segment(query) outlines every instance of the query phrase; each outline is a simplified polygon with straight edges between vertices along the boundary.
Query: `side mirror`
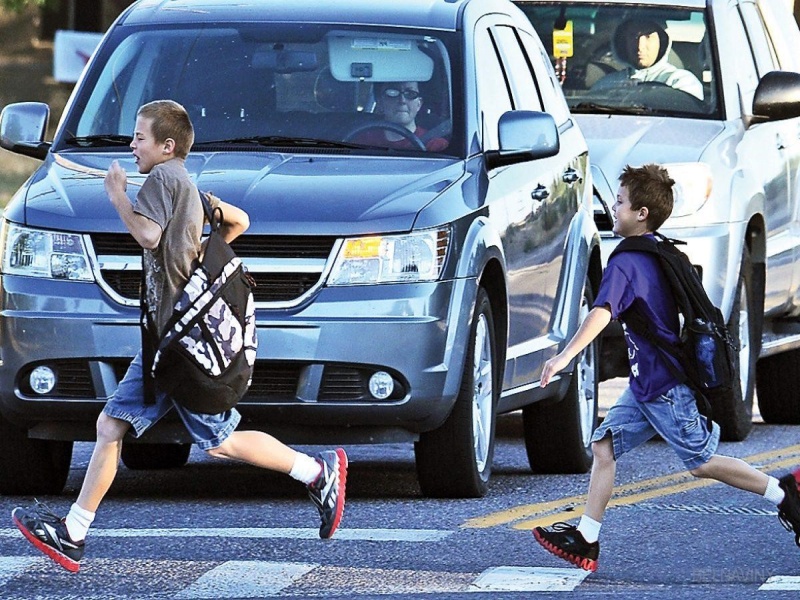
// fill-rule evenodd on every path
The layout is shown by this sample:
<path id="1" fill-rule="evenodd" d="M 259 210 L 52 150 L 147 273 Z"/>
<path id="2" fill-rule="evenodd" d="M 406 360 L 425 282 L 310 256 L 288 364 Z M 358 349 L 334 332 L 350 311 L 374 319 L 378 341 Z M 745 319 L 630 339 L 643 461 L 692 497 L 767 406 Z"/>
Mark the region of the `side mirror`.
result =
<path id="1" fill-rule="evenodd" d="M 47 104 L 35 102 L 9 103 L 0 113 L 0 147 L 13 152 L 39 159 L 44 159 L 50 147 L 49 143 L 43 142 L 49 119 L 49 108 Z"/>
<path id="2" fill-rule="evenodd" d="M 800 117 L 800 73 L 781 71 L 772 71 L 762 77 L 754 94 L 752 124 L 770 121 L 776 121 Z"/>
<path id="3" fill-rule="evenodd" d="M 554 156 L 559 152 L 560 144 L 558 129 L 552 116 L 542 112 L 517 110 L 504 113 L 500 118 L 498 125 L 499 150 L 486 152 L 487 168 L 491 169 L 501 166 Z"/>

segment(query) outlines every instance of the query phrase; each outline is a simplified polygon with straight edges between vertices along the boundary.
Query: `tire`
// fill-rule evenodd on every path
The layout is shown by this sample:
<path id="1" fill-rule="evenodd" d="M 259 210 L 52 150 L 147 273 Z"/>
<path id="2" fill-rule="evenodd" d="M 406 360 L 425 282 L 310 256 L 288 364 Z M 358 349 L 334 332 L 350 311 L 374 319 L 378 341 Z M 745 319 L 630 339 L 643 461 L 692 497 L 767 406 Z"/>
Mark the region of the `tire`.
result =
<path id="1" fill-rule="evenodd" d="M 490 301 L 485 289 L 479 288 L 469 333 L 469 338 L 460 391 L 450 415 L 440 428 L 422 434 L 415 446 L 416 467 L 422 494 L 428 497 L 451 498 L 476 498 L 486 495 L 492 468 L 497 406 L 499 395 L 497 355 L 495 341 L 495 332 Z"/>
<path id="2" fill-rule="evenodd" d="M 57 495 L 63 491 L 69 472 L 72 456 L 73 442 L 34 439 L 28 438 L 26 431 L 15 426 L 0 416 L 0 495 Z"/>
<path id="3" fill-rule="evenodd" d="M 149 470 L 178 468 L 183 466 L 187 463 L 191 449 L 191 444 L 171 444 L 167 443 L 149 444 L 123 443 L 121 455 L 122 461 L 129 470 Z"/>
<path id="4" fill-rule="evenodd" d="M 800 379 L 800 348 L 759 359 L 756 367 L 758 391 L 758 402 L 761 415 L 765 422 L 771 424 L 800 424 L 800 395 L 797 390 L 797 386 Z"/>
<path id="5" fill-rule="evenodd" d="M 536 403 L 523 408 L 523 430 L 526 449 L 530 466 L 534 473 L 586 473 L 591 467 L 593 459 L 590 440 L 597 426 L 600 341 L 599 335 L 577 358 L 566 395 L 560 401 L 553 403 Z M 580 323 L 585 319 L 593 303 L 593 294 L 588 281 L 585 286 L 583 301 L 580 308 Z"/>
<path id="6" fill-rule="evenodd" d="M 744 248 L 738 284 L 728 325 L 729 330 L 739 348 L 739 360 L 737 364 L 737 376 L 741 386 L 734 386 L 733 399 L 727 404 L 721 405 L 716 403 L 712 403 L 712 419 L 720 425 L 722 441 L 741 441 L 746 439 L 753 427 L 753 404 L 756 375 L 756 363 L 760 349 L 760 338 L 761 334 L 755 301 L 755 291 L 753 283 L 753 270 L 748 249 Z"/>

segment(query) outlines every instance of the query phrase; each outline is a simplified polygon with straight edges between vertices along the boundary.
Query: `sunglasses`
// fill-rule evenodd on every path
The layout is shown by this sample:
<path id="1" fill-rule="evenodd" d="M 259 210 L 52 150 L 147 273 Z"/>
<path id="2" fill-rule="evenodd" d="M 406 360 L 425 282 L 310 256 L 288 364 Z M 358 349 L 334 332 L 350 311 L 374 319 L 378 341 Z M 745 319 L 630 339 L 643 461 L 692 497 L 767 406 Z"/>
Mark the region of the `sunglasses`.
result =
<path id="1" fill-rule="evenodd" d="M 383 90 L 383 95 L 389 98 L 395 99 L 400 97 L 402 95 L 403 98 L 408 101 L 412 101 L 417 99 L 421 96 L 419 91 L 411 89 L 406 89 L 402 90 L 395 88 L 387 88 Z"/>

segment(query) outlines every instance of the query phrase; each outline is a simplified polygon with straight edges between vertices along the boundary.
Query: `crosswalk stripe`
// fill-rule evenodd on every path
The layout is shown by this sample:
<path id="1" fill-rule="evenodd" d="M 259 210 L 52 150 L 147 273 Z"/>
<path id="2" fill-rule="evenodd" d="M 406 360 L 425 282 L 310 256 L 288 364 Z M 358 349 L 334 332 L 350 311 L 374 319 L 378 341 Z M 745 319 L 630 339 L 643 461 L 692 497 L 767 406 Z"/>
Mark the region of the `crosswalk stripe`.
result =
<path id="1" fill-rule="evenodd" d="M 254 561 L 228 561 L 204 574 L 188 587 L 174 596 L 183 600 L 214 600 L 219 599 L 260 597 L 276 595 L 315 568 L 318 565 L 301 563 L 274 563 Z"/>
<path id="2" fill-rule="evenodd" d="M 800 591 L 800 576 L 773 576 L 768 578 L 766 582 L 759 587 L 759 591 Z"/>
<path id="3" fill-rule="evenodd" d="M 193 537 L 275 539 L 319 539 L 318 529 L 308 528 L 187 528 L 165 529 L 107 529 L 95 528 L 90 531 L 90 537 L 123 538 L 152 538 L 156 537 L 189 538 Z M 334 539 L 353 541 L 416 542 L 420 543 L 441 541 L 452 535 L 455 531 L 424 529 L 354 529 L 345 528 L 337 530 Z M 16 528 L 0 529 L 0 537 L 5 538 L 16 537 L 21 535 Z"/>
<path id="4" fill-rule="evenodd" d="M 474 592 L 546 592 L 573 591 L 589 575 L 588 571 L 572 568 L 511 567 L 494 567 L 483 572 L 470 587 L 469 591 Z"/>

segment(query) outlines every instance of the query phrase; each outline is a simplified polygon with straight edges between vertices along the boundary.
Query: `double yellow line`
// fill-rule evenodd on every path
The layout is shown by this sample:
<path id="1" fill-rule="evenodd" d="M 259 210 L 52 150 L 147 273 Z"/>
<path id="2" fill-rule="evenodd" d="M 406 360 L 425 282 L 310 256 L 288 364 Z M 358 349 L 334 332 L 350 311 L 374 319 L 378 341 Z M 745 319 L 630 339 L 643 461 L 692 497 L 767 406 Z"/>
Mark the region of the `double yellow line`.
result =
<path id="1" fill-rule="evenodd" d="M 468 528 L 488 528 L 509 525 L 512 529 L 527 530 L 537 526 L 547 526 L 559 521 L 573 520 L 583 514 L 583 509 L 586 499 L 586 493 L 540 503 L 524 505 L 467 520 L 461 527 Z M 718 483 L 714 480 L 693 478 L 688 472 L 681 472 L 615 487 L 613 496 L 609 504 L 609 508 L 634 504 L 654 498 L 677 494 Z M 755 454 L 742 459 L 763 471 L 768 472 L 780 469 L 790 469 L 800 465 L 800 444 L 767 452 Z"/>

